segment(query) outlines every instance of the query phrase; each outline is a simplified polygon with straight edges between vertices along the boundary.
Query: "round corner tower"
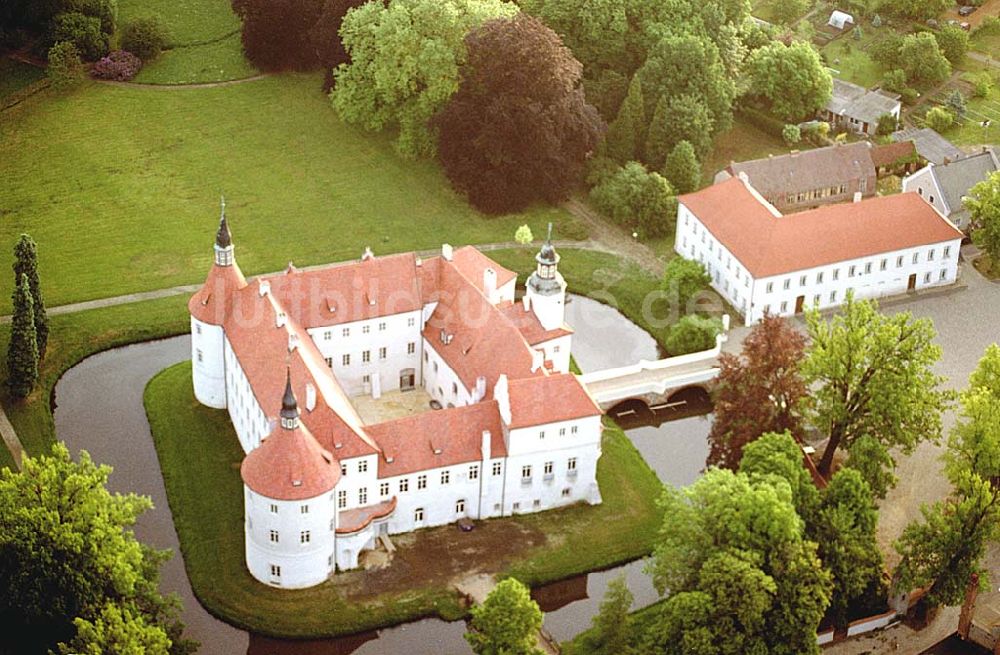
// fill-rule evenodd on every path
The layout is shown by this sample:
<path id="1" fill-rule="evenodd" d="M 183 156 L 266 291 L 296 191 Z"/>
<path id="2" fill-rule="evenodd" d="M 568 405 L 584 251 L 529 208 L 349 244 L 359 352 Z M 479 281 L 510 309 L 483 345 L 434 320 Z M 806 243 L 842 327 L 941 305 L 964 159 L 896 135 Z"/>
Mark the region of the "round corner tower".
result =
<path id="1" fill-rule="evenodd" d="M 558 269 L 560 257 L 551 242 L 552 225 L 549 223 L 547 239 L 536 256 L 537 267 L 526 283 L 526 293 L 528 304 L 545 330 L 554 330 L 563 326 L 565 318 L 565 306 L 566 284 Z"/>

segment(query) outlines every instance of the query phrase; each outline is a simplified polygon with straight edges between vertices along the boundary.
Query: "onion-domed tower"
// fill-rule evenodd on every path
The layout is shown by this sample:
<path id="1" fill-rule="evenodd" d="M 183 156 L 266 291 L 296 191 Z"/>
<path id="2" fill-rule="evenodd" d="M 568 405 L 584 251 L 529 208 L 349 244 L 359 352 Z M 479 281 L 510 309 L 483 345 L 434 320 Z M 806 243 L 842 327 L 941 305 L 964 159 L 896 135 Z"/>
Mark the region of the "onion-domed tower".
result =
<path id="1" fill-rule="evenodd" d="M 536 257 L 536 270 L 526 281 L 526 294 L 529 306 L 534 312 L 542 326 L 547 330 L 554 330 L 563 326 L 565 319 L 565 304 L 566 284 L 562 276 L 558 271 L 559 255 L 552 244 L 552 226 L 550 222 L 546 240 Z"/>
<path id="2" fill-rule="evenodd" d="M 241 475 L 244 485 L 246 564 L 253 577 L 265 584 L 287 588 L 303 588 L 322 583 L 335 568 L 336 509 L 333 491 L 341 476 L 340 464 L 329 451 L 325 451 L 301 422 L 289 370 L 282 400 L 279 423 L 268 438 L 246 456 L 241 466 Z"/>
<path id="3" fill-rule="evenodd" d="M 225 212 L 224 198 L 221 204 L 221 218 L 215 240 L 213 265 L 203 286 L 189 301 L 189 312 L 191 316 L 192 356 L 192 373 L 195 397 L 204 405 L 221 409 L 227 406 L 224 336 L 224 324 L 229 315 L 236 293 L 248 285 L 235 259 L 233 243 Z"/>

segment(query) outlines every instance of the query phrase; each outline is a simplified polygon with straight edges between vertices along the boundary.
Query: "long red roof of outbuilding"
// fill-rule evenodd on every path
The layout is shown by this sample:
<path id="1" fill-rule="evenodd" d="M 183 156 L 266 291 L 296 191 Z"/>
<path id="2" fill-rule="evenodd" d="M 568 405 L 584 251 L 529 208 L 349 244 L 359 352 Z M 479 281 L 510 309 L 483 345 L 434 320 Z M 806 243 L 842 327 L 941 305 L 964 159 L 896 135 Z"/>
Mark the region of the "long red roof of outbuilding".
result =
<path id="1" fill-rule="evenodd" d="M 735 177 L 696 192 L 680 196 L 679 200 L 738 261 L 757 279 L 904 249 L 961 239 L 963 233 L 917 194 L 912 192 L 871 198 L 859 202 L 827 205 L 803 212 L 782 216 L 749 188 L 747 182 Z"/>

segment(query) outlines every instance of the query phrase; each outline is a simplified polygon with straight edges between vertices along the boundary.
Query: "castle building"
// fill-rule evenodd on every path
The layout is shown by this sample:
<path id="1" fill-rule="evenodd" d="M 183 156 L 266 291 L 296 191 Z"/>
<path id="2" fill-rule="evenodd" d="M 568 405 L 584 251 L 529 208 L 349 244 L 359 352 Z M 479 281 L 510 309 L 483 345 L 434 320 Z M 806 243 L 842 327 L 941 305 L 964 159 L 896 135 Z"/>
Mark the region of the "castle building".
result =
<path id="1" fill-rule="evenodd" d="M 212 266 L 204 286 L 190 299 L 194 396 L 204 405 L 227 410 L 246 457 L 242 464 L 247 568 L 256 579 L 271 586 L 300 589 L 321 583 L 336 571 L 358 567 L 359 554 L 396 534 L 464 519 L 484 519 L 545 510 L 578 502 L 601 503 L 595 472 L 601 452 L 601 410 L 569 368 L 572 329 L 564 321 L 566 285 L 558 270 L 559 256 L 547 238 L 521 300 L 515 301 L 516 276 L 473 248 L 443 246 L 440 255 L 423 259 L 412 253 L 376 257 L 367 249 L 360 260 L 301 271 L 290 265 L 284 273 L 246 280 L 238 267 L 224 206 Z M 389 399 L 424 397 L 430 401 L 417 410 L 390 417 L 370 409 Z"/>

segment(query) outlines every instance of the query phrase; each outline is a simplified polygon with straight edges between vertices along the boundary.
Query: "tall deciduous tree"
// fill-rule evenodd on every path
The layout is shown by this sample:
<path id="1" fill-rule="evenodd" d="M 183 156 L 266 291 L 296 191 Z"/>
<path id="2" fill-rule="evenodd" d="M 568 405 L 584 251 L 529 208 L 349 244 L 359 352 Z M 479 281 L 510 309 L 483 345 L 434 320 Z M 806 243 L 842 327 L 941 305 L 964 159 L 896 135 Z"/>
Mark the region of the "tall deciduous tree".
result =
<path id="1" fill-rule="evenodd" d="M 809 116 L 826 104 L 832 94 L 832 79 L 814 47 L 809 43 L 798 40 L 787 46 L 778 40 L 751 53 L 749 61 L 750 93 L 766 100 L 775 114 L 784 121 L 797 121 Z"/>
<path id="2" fill-rule="evenodd" d="M 952 65 L 957 65 L 962 62 L 969 47 L 969 33 L 957 26 L 953 25 L 946 25 L 934 33 L 934 37 L 937 42 L 942 53 Z"/>
<path id="3" fill-rule="evenodd" d="M 640 162 L 630 162 L 611 174 L 592 189 L 590 196 L 596 207 L 618 223 L 644 237 L 661 236 L 669 232 L 676 219 L 677 205 L 674 192 L 667 181 L 657 173 L 647 171 Z"/>
<path id="4" fill-rule="evenodd" d="M 37 266 L 37 246 L 33 239 L 27 234 L 22 234 L 15 245 L 13 269 L 15 284 L 19 282 L 22 275 L 26 276 L 33 303 L 34 322 L 39 359 L 43 359 L 46 351 L 49 331 L 48 319 L 41 290 Z"/>
<path id="5" fill-rule="evenodd" d="M 618 577 L 610 583 L 596 615 L 592 618 L 592 630 L 587 633 L 586 643 L 582 644 L 581 652 L 593 655 L 628 655 L 633 652 L 631 646 L 633 621 L 629 613 L 634 598 L 627 586 L 624 577 Z"/>
<path id="6" fill-rule="evenodd" d="M 697 190 L 701 183 L 702 169 L 693 146 L 688 140 L 681 140 L 672 149 L 666 159 L 662 173 L 675 189 L 678 194 L 684 194 Z"/>
<path id="7" fill-rule="evenodd" d="M 1000 172 L 994 172 L 986 179 L 974 185 L 967 195 L 963 198 L 963 202 L 970 212 L 970 225 L 972 237 L 976 244 L 984 250 L 990 257 L 995 267 L 1000 263 Z"/>
<path id="8" fill-rule="evenodd" d="M 309 31 L 317 22 L 323 7 L 323 0 L 241 0 L 235 5 L 242 20 L 242 41 L 244 52 L 249 60 L 259 69 L 268 71 L 287 70 L 309 70 L 315 68 L 319 63 L 309 37 Z"/>
<path id="9" fill-rule="evenodd" d="M 950 436 L 945 457 L 945 471 L 954 488 L 950 498 L 922 508 L 922 520 L 908 525 L 895 546 L 902 558 L 895 574 L 901 588 L 929 587 L 926 598 L 931 606 L 960 603 L 971 575 L 977 574 L 983 586 L 989 578 L 981 562 L 987 543 L 1000 537 L 1000 384 L 996 376 L 1000 353 L 995 347 L 986 353 L 961 400 L 961 416 Z"/>
<path id="10" fill-rule="evenodd" d="M 538 200 L 563 201 L 580 181 L 588 155 L 595 149 L 605 126 L 596 110 L 586 102 L 581 84 L 582 67 L 562 43 L 558 35 L 535 18 L 520 13 L 513 18 L 491 20 L 474 29 L 466 39 L 467 58 L 458 90 L 432 124 L 439 132 L 438 156 L 451 182 L 459 190 L 467 194 L 472 205 L 487 213 L 515 212 Z"/>
<path id="11" fill-rule="evenodd" d="M 59 655 L 135 655 L 139 653 L 143 655 L 169 655 L 171 642 L 165 631 L 160 627 L 147 621 L 141 614 L 129 607 L 121 607 L 113 603 L 109 603 L 104 606 L 93 620 L 79 618 L 75 619 L 76 635 L 68 644 L 59 644 Z"/>
<path id="12" fill-rule="evenodd" d="M 932 368 L 941 355 L 941 349 L 933 343 L 935 332 L 929 319 L 914 319 L 907 311 L 890 316 L 880 313 L 874 300 L 855 300 L 850 293 L 839 313 L 829 321 L 824 320 L 816 308 L 807 310 L 806 321 L 811 344 L 802 367 L 802 375 L 811 391 L 805 404 L 806 415 L 814 426 L 828 435 L 829 440 L 819 465 L 820 472 L 827 476 L 831 471 L 834 454 L 839 448 L 849 449 L 863 435 L 872 436 L 885 451 L 898 446 L 907 455 L 922 441 L 939 439 L 941 432 L 941 414 L 950 404 L 952 394 L 940 388 L 944 379 L 933 373 Z"/>
<path id="13" fill-rule="evenodd" d="M 12 295 L 13 311 L 10 338 L 7 355 L 7 385 L 12 396 L 16 398 L 24 398 L 30 394 L 38 379 L 38 370 L 39 360 L 33 306 L 28 277 L 22 274 Z"/>
<path id="14" fill-rule="evenodd" d="M 427 123 L 442 109 L 459 87 L 461 66 L 465 63 L 467 55 L 464 39 L 472 29 L 491 19 L 514 16 L 518 11 L 517 5 L 501 0 L 391 0 L 387 6 L 369 2 L 348 13 L 340 27 L 343 44 L 352 61 L 340 65 L 335 72 L 336 86 L 331 94 L 333 105 L 344 120 L 371 130 L 381 130 L 388 126 L 398 126 L 397 149 L 404 155 L 413 156 L 433 153 L 436 138 Z"/>
<path id="15" fill-rule="evenodd" d="M 738 467 L 745 447 L 764 432 L 800 432 L 802 426 L 796 409 L 808 391 L 798 369 L 805 352 L 805 337 L 785 319 L 768 314 L 753 328 L 744 341 L 741 355 L 737 357 L 728 353 L 721 355 L 713 424 L 709 436 L 710 451 L 706 464 L 734 469 Z"/>
<path id="16" fill-rule="evenodd" d="M 55 445 L 51 455 L 24 459 L 22 472 L 0 471 L 0 623 L 5 641 L 19 653 L 37 653 L 56 648 L 59 641 L 73 646 L 75 636 L 93 644 L 94 631 L 118 630 L 110 624 L 118 621 L 106 610 L 109 603 L 161 629 L 170 638 L 170 654 L 191 653 L 195 645 L 181 638 L 181 627 L 176 618 L 176 604 L 160 596 L 158 588 L 158 567 L 165 555 L 151 551 L 137 541 L 132 530 L 138 516 L 151 506 L 148 499 L 132 495 L 125 496 L 109 493 L 106 488 L 110 467 L 96 466 L 84 451 L 74 464 L 64 444 Z"/>
<path id="17" fill-rule="evenodd" d="M 665 339 L 664 344 L 670 355 L 675 356 L 709 350 L 716 345 L 716 338 L 722 331 L 722 323 L 718 318 L 701 316 L 693 314 L 681 317 L 670 329 Z"/>
<path id="18" fill-rule="evenodd" d="M 933 34 L 926 32 L 908 35 L 903 38 L 899 48 L 899 56 L 900 68 L 905 71 L 908 81 L 923 84 L 930 84 L 943 81 L 951 74 L 951 65 L 942 52 Z"/>
<path id="19" fill-rule="evenodd" d="M 541 650 L 537 648 L 538 631 L 541 627 L 543 616 L 536 602 L 531 599 L 529 589 L 515 579 L 508 578 L 497 585 L 482 604 L 472 608 L 469 629 L 465 636 L 476 655 L 541 655 Z"/>
<path id="20" fill-rule="evenodd" d="M 340 34 L 340 29 L 344 18 L 348 11 L 365 3 L 366 0 L 326 0 L 316 21 L 308 32 L 308 37 L 319 64 L 323 67 L 325 76 L 324 90 L 329 91 L 333 83 L 333 69 L 342 64 L 350 62 L 350 58 L 343 44 Z"/>
<path id="21" fill-rule="evenodd" d="M 693 309 L 687 306 L 695 295 L 706 289 L 711 282 L 711 278 L 703 264 L 697 261 L 678 256 L 673 258 L 666 264 L 662 288 L 667 294 L 670 301 L 674 303 L 680 314 L 688 313 Z"/>
<path id="22" fill-rule="evenodd" d="M 787 481 L 755 478 L 714 467 L 686 490 L 666 488 L 661 499 L 664 519 L 650 568 L 655 586 L 660 592 L 671 591 L 648 638 L 647 652 L 680 654 L 819 653 L 815 633 L 829 601 L 831 582 L 816 555 L 816 545 L 804 539 L 803 524 L 795 509 Z"/>

